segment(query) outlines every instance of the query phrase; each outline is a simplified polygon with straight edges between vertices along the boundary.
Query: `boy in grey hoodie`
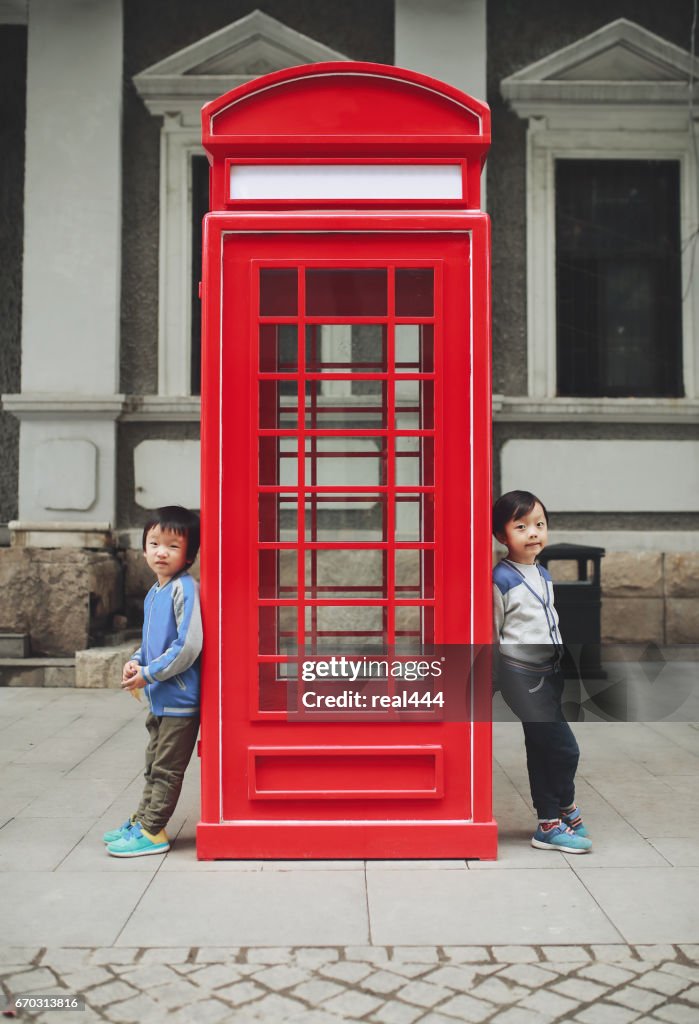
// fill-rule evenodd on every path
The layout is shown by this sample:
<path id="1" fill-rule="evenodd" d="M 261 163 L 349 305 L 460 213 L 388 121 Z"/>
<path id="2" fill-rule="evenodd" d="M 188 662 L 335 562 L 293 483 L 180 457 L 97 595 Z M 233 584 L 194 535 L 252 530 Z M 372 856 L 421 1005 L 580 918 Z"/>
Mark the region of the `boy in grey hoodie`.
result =
<path id="1" fill-rule="evenodd" d="M 522 722 L 532 800 L 538 816 L 538 826 L 531 840 L 535 848 L 577 853 L 586 853 L 592 845 L 575 802 L 575 775 L 579 758 L 579 748 L 574 735 L 562 712 L 561 699 L 564 682 L 560 664 L 563 647 L 553 600 L 553 586 L 549 572 L 536 562 L 537 555 L 545 547 L 548 537 L 548 514 L 542 502 L 529 491 L 512 491 L 500 497 L 493 508 L 493 531 L 498 541 L 507 546 L 508 554 L 493 570 L 494 640 L 499 646 L 498 684 L 504 700 Z"/>

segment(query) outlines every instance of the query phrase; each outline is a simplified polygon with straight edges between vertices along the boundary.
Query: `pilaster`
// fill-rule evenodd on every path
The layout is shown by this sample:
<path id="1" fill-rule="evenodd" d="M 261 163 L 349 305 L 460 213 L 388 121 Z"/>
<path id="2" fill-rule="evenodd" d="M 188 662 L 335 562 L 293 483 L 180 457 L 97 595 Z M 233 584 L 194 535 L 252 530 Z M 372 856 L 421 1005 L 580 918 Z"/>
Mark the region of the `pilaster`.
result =
<path id="1" fill-rule="evenodd" d="M 486 71 L 486 0 L 430 0 L 429 4 L 421 0 L 395 0 L 395 64 L 429 75 L 456 87 L 478 99 L 485 100 L 487 92 Z"/>
<path id="2" fill-rule="evenodd" d="M 21 395 L 3 396 L 4 406 L 20 419 L 19 525 L 30 520 L 34 528 L 41 523 L 115 521 L 116 420 L 124 400 L 118 395 L 121 186 L 122 0 L 32 0 L 28 12 L 27 101 Z"/>
<path id="3" fill-rule="evenodd" d="M 395 0 L 395 64 L 429 75 L 456 87 L 477 99 L 487 100 L 487 69 L 486 0 L 415 0 Z M 481 207 L 486 210 L 487 172 L 485 168 L 481 178 Z"/>

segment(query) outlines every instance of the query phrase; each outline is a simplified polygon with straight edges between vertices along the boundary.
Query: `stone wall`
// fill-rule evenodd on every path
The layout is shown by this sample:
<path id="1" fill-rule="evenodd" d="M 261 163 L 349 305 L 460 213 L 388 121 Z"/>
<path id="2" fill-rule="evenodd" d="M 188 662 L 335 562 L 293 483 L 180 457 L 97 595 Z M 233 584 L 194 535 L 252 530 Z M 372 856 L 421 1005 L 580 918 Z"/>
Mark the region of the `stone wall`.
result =
<path id="1" fill-rule="evenodd" d="M 602 640 L 607 643 L 652 642 L 659 644 L 676 644 L 699 643 L 699 552 L 685 553 L 609 552 L 601 561 L 602 603 Z M 574 563 L 552 562 L 550 567 L 553 578 L 558 581 L 577 578 Z"/>
<path id="2" fill-rule="evenodd" d="M 669 644 L 699 643 L 699 553 L 673 554 L 644 554 L 610 553 L 603 561 L 603 593 L 602 622 L 604 640 L 621 641 L 640 639 Z"/>
<path id="3" fill-rule="evenodd" d="M 29 634 L 32 654 L 36 655 L 73 657 L 74 653 L 98 642 L 99 633 L 111 628 L 114 616 L 123 610 L 123 563 L 111 552 L 59 548 L 55 549 L 13 547 L 0 550 L 0 632 Z"/>
<path id="4" fill-rule="evenodd" d="M 71 657 L 77 652 L 101 643 L 101 633 L 109 633 L 116 622 L 139 628 L 142 621 L 143 597 L 154 581 L 139 549 L 113 552 L 68 549 L 0 548 L 0 633 L 27 633 L 33 656 Z M 699 554 L 609 552 L 602 561 L 602 641 L 607 643 L 650 642 L 661 644 L 699 644 Z M 576 578 L 574 562 L 551 562 L 551 573 L 557 581 Z M 193 576 L 199 577 L 198 560 L 193 567 Z"/>
<path id="5" fill-rule="evenodd" d="M 699 552 L 685 553 L 649 553 L 609 552 L 601 561 L 602 599 L 602 641 L 606 643 L 653 642 L 660 644 L 699 644 Z M 137 624 L 142 610 L 143 597 L 152 583 L 152 577 L 141 552 L 133 549 L 125 552 L 125 591 L 129 625 Z M 555 580 L 577 579 L 576 563 L 558 561 L 551 563 L 550 570 Z M 198 560 L 192 570 L 194 577 L 199 578 Z M 363 581 L 358 573 L 356 582 Z"/>

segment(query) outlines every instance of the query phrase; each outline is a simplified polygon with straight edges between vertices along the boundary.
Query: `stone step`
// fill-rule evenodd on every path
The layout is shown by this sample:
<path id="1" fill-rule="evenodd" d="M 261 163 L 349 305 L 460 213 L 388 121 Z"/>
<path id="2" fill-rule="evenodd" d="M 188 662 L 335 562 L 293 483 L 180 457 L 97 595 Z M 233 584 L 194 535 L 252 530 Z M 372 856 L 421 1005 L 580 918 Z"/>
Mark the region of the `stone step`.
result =
<path id="1" fill-rule="evenodd" d="M 139 644 L 130 641 L 116 646 L 96 647 L 76 652 L 75 665 L 75 685 L 80 688 L 120 688 L 123 667 Z"/>
<path id="2" fill-rule="evenodd" d="M 76 652 L 75 658 L 5 657 L 0 659 L 0 687 L 43 687 L 120 688 L 123 666 L 138 645 L 130 641 L 112 646 L 90 648 Z"/>
<path id="3" fill-rule="evenodd" d="M 75 668 L 76 662 L 74 658 L 22 658 L 0 658 L 0 687 L 75 687 Z"/>
<path id="4" fill-rule="evenodd" d="M 30 653 L 30 644 L 28 634 L 20 633 L 0 632 L 0 658 L 11 658 L 15 659 L 28 657 Z"/>

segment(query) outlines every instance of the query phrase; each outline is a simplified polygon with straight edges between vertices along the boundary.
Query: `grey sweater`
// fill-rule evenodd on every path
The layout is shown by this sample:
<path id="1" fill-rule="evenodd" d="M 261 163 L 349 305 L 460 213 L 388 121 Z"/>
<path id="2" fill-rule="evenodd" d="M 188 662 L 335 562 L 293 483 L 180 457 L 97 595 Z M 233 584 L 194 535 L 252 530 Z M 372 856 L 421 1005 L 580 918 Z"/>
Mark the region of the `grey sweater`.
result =
<path id="1" fill-rule="evenodd" d="M 543 668 L 550 664 L 562 645 L 562 640 L 558 625 L 558 618 L 553 601 L 553 585 L 548 571 L 538 564 L 530 565 L 518 563 L 505 559 L 493 569 L 494 640 L 499 646 L 501 655 L 507 660 L 513 660 L 537 668 Z"/>

